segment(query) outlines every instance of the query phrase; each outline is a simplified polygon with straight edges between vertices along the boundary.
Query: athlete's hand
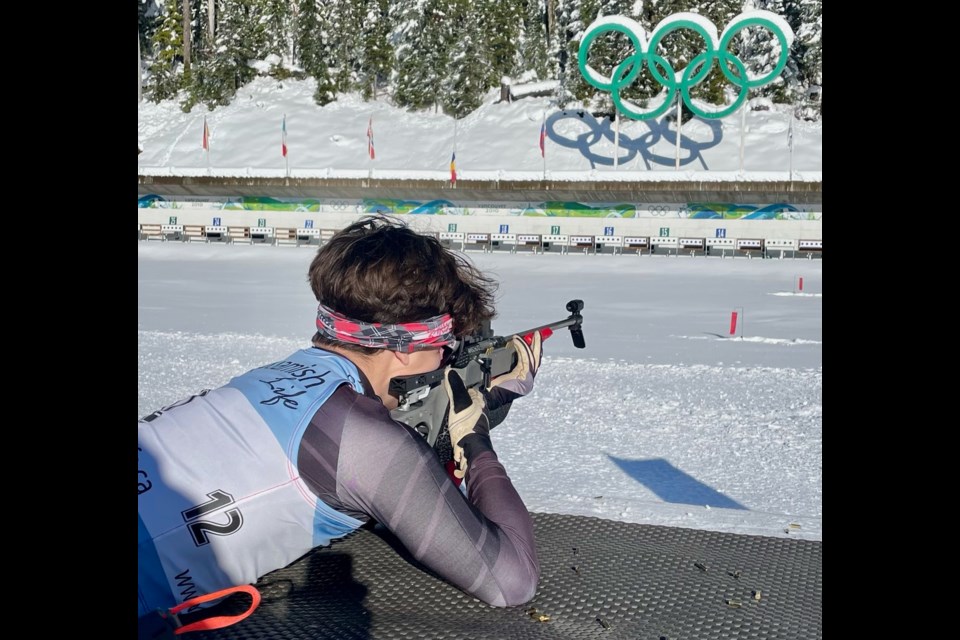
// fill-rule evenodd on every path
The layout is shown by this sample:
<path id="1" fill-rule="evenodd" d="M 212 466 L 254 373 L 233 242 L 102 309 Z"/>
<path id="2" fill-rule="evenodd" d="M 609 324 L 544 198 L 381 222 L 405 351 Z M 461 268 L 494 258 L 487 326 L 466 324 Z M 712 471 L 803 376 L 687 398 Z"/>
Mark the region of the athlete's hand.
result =
<path id="1" fill-rule="evenodd" d="M 449 399 L 448 426 L 454 453 L 454 460 L 457 465 L 454 475 L 459 478 L 463 478 L 467 471 L 468 463 L 461 443 L 463 439 L 474 434 L 489 436 L 489 420 L 486 413 L 485 401 L 483 395 L 476 389 L 467 390 L 459 374 L 448 366 L 445 371 L 443 385 Z"/>
<path id="2" fill-rule="evenodd" d="M 517 355 L 517 362 L 510 371 L 491 380 L 490 389 L 499 387 L 520 396 L 528 395 L 533 388 L 536 374 L 541 362 L 542 352 L 542 339 L 540 331 L 534 331 L 530 346 L 521 336 L 514 336 L 510 343 Z"/>

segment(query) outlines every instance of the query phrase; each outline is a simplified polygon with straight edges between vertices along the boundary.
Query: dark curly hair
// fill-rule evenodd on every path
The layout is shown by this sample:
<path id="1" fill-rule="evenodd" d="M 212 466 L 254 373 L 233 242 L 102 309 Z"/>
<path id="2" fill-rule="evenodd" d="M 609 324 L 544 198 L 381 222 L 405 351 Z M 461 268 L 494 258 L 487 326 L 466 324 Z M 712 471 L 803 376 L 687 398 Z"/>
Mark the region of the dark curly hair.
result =
<path id="1" fill-rule="evenodd" d="M 318 302 L 350 318 L 370 322 L 395 324 L 417 321 L 447 313 L 453 318 L 454 333 L 461 337 L 478 331 L 482 324 L 495 316 L 494 297 L 498 284 L 482 273 L 463 256 L 445 248 L 435 237 L 416 233 L 403 222 L 390 216 L 377 215 L 364 217 L 335 234 L 317 253 L 310 266 L 308 276 L 313 292 Z M 379 350 L 330 340 L 318 333 L 313 338 L 315 344 L 339 347 L 370 354 Z"/>

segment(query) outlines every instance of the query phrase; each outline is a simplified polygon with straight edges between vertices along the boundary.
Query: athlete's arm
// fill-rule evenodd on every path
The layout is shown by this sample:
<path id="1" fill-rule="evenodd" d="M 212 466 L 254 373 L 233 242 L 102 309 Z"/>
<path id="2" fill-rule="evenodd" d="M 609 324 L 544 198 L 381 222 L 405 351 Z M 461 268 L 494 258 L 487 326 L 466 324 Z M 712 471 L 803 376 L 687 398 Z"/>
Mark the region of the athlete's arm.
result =
<path id="1" fill-rule="evenodd" d="M 531 600 L 536 592 L 539 570 L 531 517 L 492 448 L 473 453 L 468 474 L 469 500 L 454 485 L 423 437 L 392 419 L 380 402 L 340 389 L 321 410 L 330 418 L 343 411 L 339 435 L 339 456 L 336 462 L 336 496 L 320 496 L 332 506 L 357 517 L 363 513 L 381 523 L 399 538 L 415 559 L 462 590 L 494 606 L 519 605 Z"/>

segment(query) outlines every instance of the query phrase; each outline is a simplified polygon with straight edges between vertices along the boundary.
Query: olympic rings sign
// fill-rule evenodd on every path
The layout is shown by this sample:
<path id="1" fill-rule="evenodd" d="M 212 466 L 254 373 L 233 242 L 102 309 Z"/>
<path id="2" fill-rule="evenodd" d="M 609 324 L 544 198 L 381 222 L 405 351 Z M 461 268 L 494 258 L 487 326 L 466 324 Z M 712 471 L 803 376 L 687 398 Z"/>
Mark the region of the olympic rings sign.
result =
<path id="1" fill-rule="evenodd" d="M 782 17 L 769 11 L 756 10 L 741 13 L 728 24 L 719 38 L 714 24 L 701 15 L 685 12 L 674 14 L 663 19 L 656 27 L 648 40 L 643 27 L 634 20 L 621 16 L 605 16 L 594 21 L 587 29 L 579 48 L 578 60 L 580 72 L 588 83 L 601 90 L 610 91 L 618 110 L 628 117 L 639 120 L 655 118 L 663 114 L 671 105 L 677 90 L 690 110 L 698 116 L 716 119 L 724 117 L 736 111 L 747 97 L 749 89 L 767 84 L 779 75 L 785 66 L 794 36 L 792 30 Z M 744 29 L 756 26 L 766 28 L 778 39 L 780 46 L 779 60 L 772 72 L 757 78 L 749 79 L 744 63 L 728 50 L 731 40 Z M 705 111 L 692 104 L 689 90 L 707 77 L 715 60 L 728 81 L 740 88 L 737 98 L 731 105 L 717 111 Z M 619 32 L 627 36 L 632 43 L 635 53 L 614 67 L 611 77 L 603 76 L 587 64 L 589 48 L 594 39 L 608 31 Z M 678 29 L 689 29 L 700 35 L 706 46 L 706 51 L 694 57 L 681 72 L 675 71 L 667 60 L 656 53 L 657 47 L 666 35 Z M 620 91 L 631 84 L 646 64 L 651 74 L 667 91 L 664 101 L 658 107 L 645 111 L 620 96 Z"/>

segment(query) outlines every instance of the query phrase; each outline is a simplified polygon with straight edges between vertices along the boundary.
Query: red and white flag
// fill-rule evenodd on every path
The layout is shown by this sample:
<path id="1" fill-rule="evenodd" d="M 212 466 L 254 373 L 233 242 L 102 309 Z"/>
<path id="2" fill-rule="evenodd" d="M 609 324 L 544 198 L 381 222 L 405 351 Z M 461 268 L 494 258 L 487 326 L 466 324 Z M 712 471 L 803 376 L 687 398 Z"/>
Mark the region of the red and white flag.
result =
<path id="1" fill-rule="evenodd" d="M 202 147 L 205 151 L 209 151 L 209 129 L 207 123 L 206 117 L 204 117 L 202 143 Z"/>
<path id="2" fill-rule="evenodd" d="M 284 113 L 282 124 L 282 134 L 281 138 L 282 154 L 283 157 L 286 157 L 288 152 L 287 143 L 286 117 Z"/>
<path id="3" fill-rule="evenodd" d="M 373 132 L 372 125 L 372 116 L 371 116 L 368 123 L 367 135 L 368 139 L 368 153 L 371 160 L 375 159 L 375 152 Z"/>
<path id="4" fill-rule="evenodd" d="M 541 156 L 545 158 L 545 140 L 546 136 L 545 119 L 544 120 L 541 127 L 539 139 L 539 147 L 541 152 Z"/>

